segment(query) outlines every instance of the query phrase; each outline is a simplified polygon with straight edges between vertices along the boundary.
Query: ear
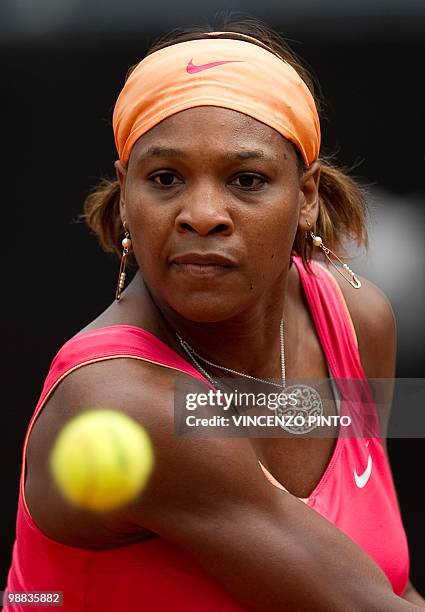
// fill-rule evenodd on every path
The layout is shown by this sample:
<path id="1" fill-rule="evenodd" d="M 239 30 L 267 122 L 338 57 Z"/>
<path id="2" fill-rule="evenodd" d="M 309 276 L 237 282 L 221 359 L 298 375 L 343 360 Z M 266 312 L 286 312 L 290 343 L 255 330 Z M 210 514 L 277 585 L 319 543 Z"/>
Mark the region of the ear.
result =
<path id="1" fill-rule="evenodd" d="M 306 222 L 307 219 L 313 227 L 317 219 L 319 210 L 319 192 L 320 170 L 320 162 L 316 161 L 304 172 L 300 179 L 300 198 L 299 219 L 298 226 L 301 231 L 308 231 L 308 226 Z"/>
<path id="2" fill-rule="evenodd" d="M 127 169 L 124 165 L 120 160 L 116 160 L 114 164 L 115 169 L 116 173 L 117 179 L 120 185 L 120 214 L 122 222 L 124 226 L 128 225 L 125 201 L 125 185 L 126 179 Z"/>

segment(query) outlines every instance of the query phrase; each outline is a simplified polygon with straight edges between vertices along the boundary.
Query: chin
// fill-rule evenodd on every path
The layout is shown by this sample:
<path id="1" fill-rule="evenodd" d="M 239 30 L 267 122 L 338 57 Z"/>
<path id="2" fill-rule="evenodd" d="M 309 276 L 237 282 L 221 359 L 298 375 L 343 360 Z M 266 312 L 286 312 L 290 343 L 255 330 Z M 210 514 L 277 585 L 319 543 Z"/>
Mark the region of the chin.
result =
<path id="1" fill-rule="evenodd" d="M 218 323 L 229 319 L 238 314 L 243 308 L 241 304 L 237 305 L 226 301 L 225 297 L 206 295 L 199 295 L 181 296 L 181 300 L 175 298 L 168 302 L 169 306 L 181 317 L 194 322 L 203 323 Z"/>

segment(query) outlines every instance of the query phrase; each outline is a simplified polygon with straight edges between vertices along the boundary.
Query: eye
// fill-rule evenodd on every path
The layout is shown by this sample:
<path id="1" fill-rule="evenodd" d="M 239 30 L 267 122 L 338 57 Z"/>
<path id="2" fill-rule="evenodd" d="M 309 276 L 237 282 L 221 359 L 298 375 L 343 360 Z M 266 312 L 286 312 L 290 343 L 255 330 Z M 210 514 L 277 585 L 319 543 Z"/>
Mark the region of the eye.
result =
<path id="1" fill-rule="evenodd" d="M 231 183 L 235 184 L 235 181 L 239 181 L 239 184 L 236 184 L 236 186 L 243 189 L 252 191 L 261 189 L 266 182 L 264 178 L 258 175 L 250 173 L 244 173 L 237 176 Z"/>
<path id="2" fill-rule="evenodd" d="M 173 172 L 169 171 L 163 171 L 152 175 L 148 178 L 158 186 L 163 188 L 168 187 L 172 187 L 182 183 L 181 181 L 177 182 L 173 182 L 173 180 L 178 178 Z"/>

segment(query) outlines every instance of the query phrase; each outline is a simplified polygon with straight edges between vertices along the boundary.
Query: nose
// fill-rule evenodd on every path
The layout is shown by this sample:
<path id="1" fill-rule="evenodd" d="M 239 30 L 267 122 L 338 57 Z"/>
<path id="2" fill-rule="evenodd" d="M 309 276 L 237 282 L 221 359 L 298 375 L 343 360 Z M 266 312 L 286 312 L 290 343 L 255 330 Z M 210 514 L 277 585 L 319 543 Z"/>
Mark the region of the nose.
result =
<path id="1" fill-rule="evenodd" d="M 233 231 L 234 227 L 233 221 L 227 209 L 221 201 L 223 196 L 216 194 L 208 194 L 205 189 L 202 193 L 193 193 L 189 196 L 176 217 L 175 224 L 177 229 L 180 233 L 189 232 L 194 232 L 201 236 L 216 234 L 230 235 Z"/>

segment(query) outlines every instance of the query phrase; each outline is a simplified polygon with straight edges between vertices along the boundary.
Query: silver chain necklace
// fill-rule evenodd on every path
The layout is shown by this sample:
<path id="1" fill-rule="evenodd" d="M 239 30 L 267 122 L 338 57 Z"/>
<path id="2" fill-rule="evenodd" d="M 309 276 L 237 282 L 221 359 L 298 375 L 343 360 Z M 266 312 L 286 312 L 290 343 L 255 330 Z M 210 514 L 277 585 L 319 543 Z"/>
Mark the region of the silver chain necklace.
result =
<path id="1" fill-rule="evenodd" d="M 198 353 L 175 331 L 176 335 L 182 347 L 194 364 L 212 384 L 216 385 L 217 381 L 208 373 L 198 361 L 200 360 L 212 367 L 219 369 L 223 371 L 255 381 L 267 384 L 281 388 L 285 388 L 286 380 L 284 341 L 284 323 L 282 318 L 280 325 L 280 345 L 281 367 L 281 384 L 264 379 L 259 378 L 230 368 L 225 367 L 210 361 Z"/>
<path id="2" fill-rule="evenodd" d="M 199 362 L 199 360 L 217 369 L 258 382 L 278 387 L 295 395 L 297 399 L 297 405 L 296 412 L 303 417 L 303 425 L 280 425 L 283 429 L 290 433 L 299 435 L 307 433 L 313 430 L 317 425 L 307 425 L 309 415 L 323 415 L 323 408 L 320 396 L 316 390 L 308 385 L 303 384 L 286 387 L 285 355 L 284 348 L 284 323 L 282 318 L 280 325 L 281 380 L 280 384 L 256 377 L 215 363 L 205 358 L 198 353 L 175 331 L 176 335 L 183 349 L 196 367 L 214 387 L 221 387 L 218 381 L 211 376 Z M 278 406 L 277 413 L 284 416 L 295 412 L 292 407 L 283 409 Z"/>

